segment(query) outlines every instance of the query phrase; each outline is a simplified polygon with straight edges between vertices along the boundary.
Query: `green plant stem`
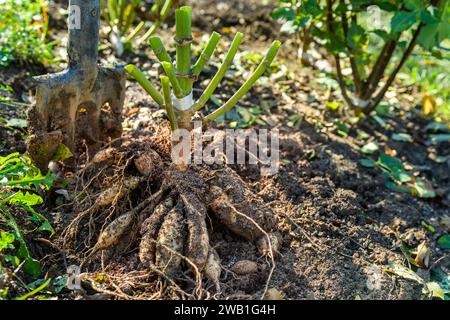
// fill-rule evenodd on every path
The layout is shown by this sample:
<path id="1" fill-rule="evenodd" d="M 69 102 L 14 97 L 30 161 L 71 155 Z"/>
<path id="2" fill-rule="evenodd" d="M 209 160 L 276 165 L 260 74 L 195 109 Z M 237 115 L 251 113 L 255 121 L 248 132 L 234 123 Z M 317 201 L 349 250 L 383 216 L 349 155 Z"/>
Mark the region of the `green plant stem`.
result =
<path id="1" fill-rule="evenodd" d="M 184 97 L 185 96 L 178 80 L 176 76 L 175 72 L 171 63 L 163 61 L 161 64 L 167 76 L 168 76 L 174 92 L 175 96 L 180 99 Z"/>
<path id="2" fill-rule="evenodd" d="M 198 76 L 201 72 L 203 68 L 208 62 L 215 50 L 221 37 L 221 35 L 216 32 L 213 32 L 206 46 L 202 52 L 194 66 L 193 65 L 192 71 L 193 75 Z"/>
<path id="3" fill-rule="evenodd" d="M 241 43 L 243 37 L 242 33 L 238 32 L 235 36 L 233 41 L 226 55 L 225 59 L 222 63 L 217 72 L 203 93 L 194 106 L 194 111 L 200 110 L 206 103 L 210 98 L 225 75 L 226 71 L 228 70 L 231 65 L 236 54 L 240 43 Z"/>
<path id="4" fill-rule="evenodd" d="M 123 28 L 123 23 L 125 11 L 127 5 L 127 1 L 125 0 L 118 0 L 118 9 L 119 7 L 118 21 L 120 26 L 119 28 L 120 30 L 122 26 Z"/>
<path id="5" fill-rule="evenodd" d="M 349 53 L 349 57 L 352 73 L 357 94 L 360 94 L 362 91 L 362 82 L 357 63 L 355 59 L 356 53 L 355 55 L 355 50 L 349 46 L 348 41 L 345 41 L 347 49 Z M 344 34 L 345 39 L 347 39 L 349 30 L 348 20 L 347 15 L 345 11 L 343 11 L 341 15 L 341 23 L 343 28 Z M 342 0 L 340 2 L 343 6 L 346 3 Z M 352 16 L 355 17 L 357 16 Z"/>
<path id="6" fill-rule="evenodd" d="M 146 41 L 147 41 L 148 38 L 154 34 L 159 27 L 161 23 L 159 22 L 161 21 L 155 21 L 150 27 L 148 31 L 138 40 L 138 43 L 141 44 Z"/>
<path id="7" fill-rule="evenodd" d="M 264 73 L 274 60 L 281 45 L 281 41 L 274 41 L 271 47 L 268 51 L 263 59 L 254 72 L 249 78 L 235 94 L 221 107 L 214 112 L 204 118 L 204 122 L 214 121 L 219 117 L 232 109 L 237 103 L 250 89 L 254 84 Z"/>
<path id="8" fill-rule="evenodd" d="M 132 26 L 134 21 L 136 17 L 136 12 L 134 11 L 135 9 L 133 5 L 129 4 L 126 8 L 124 15 L 124 18 L 125 22 L 122 28 L 122 34 L 125 35 Z"/>
<path id="9" fill-rule="evenodd" d="M 338 53 L 333 53 L 334 58 L 335 60 L 337 77 L 342 96 L 346 102 L 350 107 L 350 108 L 355 109 L 356 107 L 352 100 L 348 94 L 341 66 L 341 61 Z M 335 31 L 335 26 L 336 22 L 333 18 L 333 13 L 332 9 L 333 5 L 333 0 L 326 0 L 327 7 L 326 11 L 327 17 L 327 28 L 329 32 L 333 37 L 337 37 Z"/>
<path id="10" fill-rule="evenodd" d="M 145 22 L 143 21 L 141 21 L 135 29 L 126 37 L 125 41 L 132 41 L 143 28 L 145 26 Z"/>
<path id="11" fill-rule="evenodd" d="M 117 5 L 117 0 L 108 0 L 107 6 L 108 6 L 109 15 L 110 19 L 110 24 L 111 26 L 114 25 L 115 21 L 117 17 L 117 11 L 116 13 Z"/>
<path id="12" fill-rule="evenodd" d="M 380 81 L 383 76 L 396 48 L 397 48 L 397 44 L 398 38 L 394 40 L 389 40 L 384 46 L 375 63 L 369 76 L 366 81 L 364 91 L 362 95 L 362 100 L 368 100 L 373 94 L 375 92 Z"/>
<path id="13" fill-rule="evenodd" d="M 160 15 L 159 21 L 164 22 L 166 18 L 173 3 L 173 0 L 166 0 L 166 1 L 163 6 L 161 10 Z"/>
<path id="14" fill-rule="evenodd" d="M 159 10 L 162 4 L 163 4 L 163 0 L 157 0 L 150 10 L 151 14 L 156 14 Z"/>
<path id="15" fill-rule="evenodd" d="M 16 300 L 25 300 L 34 295 L 38 293 L 44 289 L 50 284 L 52 279 L 50 278 L 41 285 L 35 289 L 26 294 L 23 295 L 15 299 Z"/>
<path id="16" fill-rule="evenodd" d="M 172 6 L 173 2 L 173 0 L 166 0 L 161 10 L 159 19 L 155 22 L 145 34 L 138 40 L 138 44 L 141 44 L 147 41 L 155 32 L 159 27 L 165 20 Z"/>
<path id="17" fill-rule="evenodd" d="M 162 96 L 153 86 L 146 78 L 145 76 L 136 66 L 132 65 L 127 65 L 126 67 L 125 65 L 125 70 L 141 85 L 152 98 L 160 107 L 164 106 L 164 100 Z"/>
<path id="18" fill-rule="evenodd" d="M 170 86 L 169 79 L 167 76 L 160 76 L 162 87 L 164 98 L 164 103 L 165 107 L 169 120 L 171 124 L 172 130 L 174 130 L 178 129 L 178 125 L 175 113 L 173 108 L 170 90 Z"/>
<path id="19" fill-rule="evenodd" d="M 364 110 L 364 113 L 368 114 L 376 108 L 376 107 L 381 101 L 384 97 L 387 91 L 394 81 L 397 75 L 413 51 L 417 40 L 424 25 L 421 22 L 415 31 L 411 40 L 405 52 L 404 52 L 400 61 L 396 67 L 392 72 L 390 76 L 383 87 L 378 94 L 377 94 L 368 110 Z"/>
<path id="20" fill-rule="evenodd" d="M 171 59 L 166 50 L 164 46 L 164 45 L 159 37 L 155 36 L 155 37 L 150 38 L 149 42 L 152 49 L 160 62 L 165 62 L 172 63 Z"/>
<path id="21" fill-rule="evenodd" d="M 191 63 L 191 52 L 192 32 L 191 28 L 192 20 L 192 7 L 185 6 L 176 10 L 175 14 L 176 20 L 176 34 L 175 38 L 176 42 L 176 68 L 178 80 L 184 95 L 186 96 L 190 94 L 192 90 L 192 82 L 190 81 Z"/>

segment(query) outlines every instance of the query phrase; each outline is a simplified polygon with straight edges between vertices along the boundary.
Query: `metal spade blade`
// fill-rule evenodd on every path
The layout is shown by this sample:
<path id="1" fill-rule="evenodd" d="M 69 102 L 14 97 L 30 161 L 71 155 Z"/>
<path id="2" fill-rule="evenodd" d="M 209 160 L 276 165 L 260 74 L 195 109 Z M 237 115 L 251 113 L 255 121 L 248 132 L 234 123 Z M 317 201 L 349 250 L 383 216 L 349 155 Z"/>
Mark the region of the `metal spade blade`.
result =
<path id="1" fill-rule="evenodd" d="M 60 73 L 41 76 L 35 78 L 36 86 L 36 106 L 29 111 L 29 120 L 30 136 L 28 142 L 28 154 L 38 167 L 44 172 L 61 144 L 65 144 L 71 150 L 74 155 L 78 154 L 79 148 L 82 144 L 86 144 L 91 155 L 106 141 L 119 137 L 122 132 L 122 111 L 125 94 L 125 73 L 123 69 L 118 69 L 102 67 L 97 65 L 98 52 L 100 15 L 100 0 L 69 0 L 69 30 L 68 53 L 69 61 L 67 69 Z"/>

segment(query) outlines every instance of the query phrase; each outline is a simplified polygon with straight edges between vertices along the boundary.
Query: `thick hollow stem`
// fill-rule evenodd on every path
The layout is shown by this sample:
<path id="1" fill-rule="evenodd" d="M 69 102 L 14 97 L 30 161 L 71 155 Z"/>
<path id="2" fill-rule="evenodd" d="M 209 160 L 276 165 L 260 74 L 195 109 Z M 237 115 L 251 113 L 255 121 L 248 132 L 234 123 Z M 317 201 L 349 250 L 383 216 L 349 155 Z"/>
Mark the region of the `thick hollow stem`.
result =
<path id="1" fill-rule="evenodd" d="M 237 103 L 250 89 L 254 84 L 264 73 L 273 61 L 276 56 L 279 49 L 281 45 L 281 41 L 274 41 L 274 42 L 259 65 L 254 72 L 249 78 L 235 94 L 221 107 L 211 114 L 205 117 L 204 120 L 206 122 L 212 121 L 216 119 L 227 112 L 231 110 Z"/>
<path id="2" fill-rule="evenodd" d="M 171 98 L 170 87 L 169 78 L 166 76 L 160 76 L 162 87 L 164 98 L 164 104 L 169 120 L 170 121 L 172 130 L 174 130 L 178 129 L 178 126 L 177 121 L 173 107 Z"/>
<path id="3" fill-rule="evenodd" d="M 226 71 L 228 70 L 231 65 L 236 54 L 240 43 L 241 43 L 243 37 L 242 33 L 238 32 L 235 36 L 233 41 L 226 56 L 219 69 L 203 93 L 194 106 L 194 111 L 200 110 L 206 103 L 210 98 L 221 81 L 225 75 Z"/>
<path id="4" fill-rule="evenodd" d="M 154 37 L 150 38 L 149 42 L 152 49 L 160 62 L 165 62 L 172 63 L 171 59 L 166 50 L 160 38 L 156 36 L 157 37 Z"/>
<path id="5" fill-rule="evenodd" d="M 192 32 L 191 28 L 192 20 L 192 7 L 185 6 L 176 10 L 175 14 L 176 18 L 176 38 L 175 36 L 176 44 L 176 68 L 178 80 L 184 95 L 190 94 L 192 90 L 192 82 L 190 81 L 191 63 L 191 52 Z"/>
<path id="6" fill-rule="evenodd" d="M 164 61 L 161 63 L 166 74 L 169 78 L 171 84 L 175 95 L 179 99 L 184 97 L 183 91 L 177 78 L 175 72 L 171 63 Z"/>
<path id="7" fill-rule="evenodd" d="M 192 71 L 193 75 L 198 76 L 201 72 L 203 68 L 208 62 L 215 50 L 221 37 L 217 32 L 213 32 L 206 46 L 202 52 L 194 66 L 193 65 Z"/>
<path id="8" fill-rule="evenodd" d="M 164 100 L 162 96 L 153 86 L 146 78 L 145 76 L 136 66 L 132 65 L 127 65 L 126 67 L 125 65 L 125 70 L 141 85 L 157 104 L 162 107 L 164 106 Z"/>

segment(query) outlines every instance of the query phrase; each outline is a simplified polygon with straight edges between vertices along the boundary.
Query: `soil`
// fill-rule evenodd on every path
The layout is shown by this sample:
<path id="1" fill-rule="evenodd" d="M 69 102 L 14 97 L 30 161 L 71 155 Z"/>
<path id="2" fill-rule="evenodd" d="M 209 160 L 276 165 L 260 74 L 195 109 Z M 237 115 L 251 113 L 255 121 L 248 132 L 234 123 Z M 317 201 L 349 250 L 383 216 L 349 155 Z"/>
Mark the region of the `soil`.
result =
<path id="1" fill-rule="evenodd" d="M 282 244 L 269 285 L 279 290 L 286 299 L 355 299 L 358 295 L 363 299 L 419 299 L 423 288 L 418 283 L 383 272 L 382 267 L 390 263 L 405 264 L 406 260 L 399 247 L 402 241 L 414 249 L 424 240 L 430 249 L 432 263 L 445 256 L 445 252 L 435 246 L 437 235 L 446 231 L 439 223 L 441 217 L 450 214 L 450 162 L 438 163 L 430 159 L 430 153 L 448 157 L 450 148 L 448 142 L 432 146 L 426 143 L 424 127 L 433 120 L 421 117 L 417 94 L 414 88 L 394 87 L 398 108 L 383 127 L 370 117 L 352 128 L 347 136 L 340 135 L 332 123 L 345 115 L 341 111 L 333 112 L 326 108 L 327 101 L 340 100 L 338 91 L 317 85 L 318 70 L 304 67 L 292 59 L 297 50 L 296 42 L 278 34 L 279 25 L 269 18 L 270 6 L 264 6 L 258 1 L 212 1 L 194 1 L 194 35 L 217 31 L 225 34 L 224 41 L 228 42 L 237 30 L 247 35 L 241 48 L 260 53 L 276 38 L 286 40 L 279 58 L 295 77 L 272 84 L 255 86 L 239 105 L 244 106 L 260 106 L 262 99 L 267 107 L 262 117 L 267 125 L 257 124 L 258 128 L 276 128 L 280 130 L 280 148 L 282 163 L 278 175 L 262 176 L 256 166 L 231 166 L 248 188 L 272 212 L 277 221 L 274 230 L 282 235 Z M 195 290 L 195 276 L 188 269 L 175 281 L 180 288 L 150 272 L 140 263 L 137 234 L 134 242 L 128 239 L 122 246 L 96 254 L 86 265 L 85 283 L 100 282 L 102 291 L 86 284 L 85 292 L 65 292 L 63 298 L 94 298 L 93 294 L 100 291 L 100 298 L 148 298 L 169 299 L 186 298 L 182 291 Z M 238 298 L 259 299 L 264 291 L 271 268 L 271 260 L 257 252 L 257 244 L 233 233 L 208 210 L 208 231 L 211 245 L 220 257 L 223 270 L 220 280 L 221 294 L 217 296 L 213 284 L 205 279 L 202 298 Z M 162 171 L 156 175 L 161 178 L 168 166 L 168 143 L 162 138 L 167 131 L 167 123 L 154 103 L 135 82 L 129 82 L 124 112 L 123 157 L 99 176 L 87 193 L 94 197 L 104 186 L 111 185 L 118 172 L 124 175 L 137 174 L 126 162 L 145 148 L 156 150 L 163 159 Z M 438 195 L 432 199 L 422 199 L 407 193 L 394 192 L 387 189 L 384 178 L 379 170 L 362 166 L 359 161 L 365 157 L 359 150 L 366 142 L 360 138 L 361 131 L 371 134 L 380 142 L 380 149 L 395 150 L 399 158 L 412 166 L 421 168 L 421 174 L 431 181 Z M 66 266 L 83 260 L 86 252 L 79 249 L 61 254 L 62 242 L 61 233 L 87 203 L 61 203 L 61 198 L 54 194 L 47 199 L 47 207 L 43 210 L 57 230 L 57 235 L 51 238 L 53 247 L 37 243 L 33 247 L 52 277 L 64 273 Z M 132 209 L 161 187 L 161 179 L 151 183 L 144 182 L 108 213 L 114 216 Z M 154 58 L 148 48 L 138 54 L 128 54 L 123 60 L 141 65 L 145 71 L 153 71 Z M 78 183 L 86 183 L 90 177 L 82 167 L 67 167 L 70 194 Z M 240 260 L 249 260 L 257 263 L 257 270 L 249 274 L 239 274 L 229 271 Z M 1 79 L 3 84 L 11 84 L 17 94 L 24 90 L 22 81 L 16 81 L 17 76 L 7 72 Z M 234 79 L 221 88 L 218 97 L 229 95 L 243 79 Z M 410 133 L 414 142 L 397 142 L 390 139 L 393 133 Z M 437 232 L 431 234 L 421 224 L 423 220 L 434 226 Z M 296 128 L 291 127 L 292 116 L 302 116 Z M 205 72 L 199 82 L 197 89 L 202 87 L 209 74 Z M 101 212 L 97 225 L 105 222 L 105 211 Z M 440 267 L 450 269 L 450 262 L 448 258 Z M 110 60 L 108 51 L 103 51 L 103 60 Z M 369 285 L 375 280 L 379 286 Z M 168 288 L 162 290 L 163 281 Z M 5 151 L 14 149 L 7 145 Z"/>

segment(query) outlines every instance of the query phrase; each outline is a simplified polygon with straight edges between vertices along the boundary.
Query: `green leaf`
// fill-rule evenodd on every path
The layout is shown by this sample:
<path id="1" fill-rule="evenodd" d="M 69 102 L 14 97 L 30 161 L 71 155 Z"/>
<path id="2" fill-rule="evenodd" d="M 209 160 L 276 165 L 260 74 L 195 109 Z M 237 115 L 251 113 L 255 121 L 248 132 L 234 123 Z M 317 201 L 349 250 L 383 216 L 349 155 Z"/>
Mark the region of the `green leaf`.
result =
<path id="1" fill-rule="evenodd" d="M 44 289 L 50 284 L 51 280 L 52 279 L 48 279 L 47 281 L 37 288 L 30 292 L 20 297 L 16 298 L 16 300 L 25 300 L 30 297 L 36 294 Z"/>
<path id="2" fill-rule="evenodd" d="M 391 171 L 402 170 L 404 169 L 404 166 L 401 160 L 395 157 L 390 156 L 384 153 L 382 153 L 379 158 L 378 163 L 385 168 Z"/>
<path id="3" fill-rule="evenodd" d="M 361 148 L 361 152 L 362 152 L 366 154 L 372 154 L 377 151 L 379 150 L 379 148 L 378 144 L 373 142 L 369 142 Z"/>
<path id="4" fill-rule="evenodd" d="M 30 257 L 25 259 L 25 262 L 23 267 L 24 271 L 34 276 L 38 276 L 42 271 L 42 269 L 39 261 Z"/>
<path id="5" fill-rule="evenodd" d="M 51 233 L 52 236 L 55 232 L 54 229 L 48 221 L 45 221 L 38 229 L 38 231 L 43 232 L 41 231 L 46 231 Z"/>
<path id="6" fill-rule="evenodd" d="M 417 15 L 416 12 L 400 11 L 398 11 L 394 16 L 391 21 L 391 26 L 392 32 L 396 33 L 400 33 L 410 28 L 415 24 Z"/>
<path id="7" fill-rule="evenodd" d="M 10 197 L 8 202 L 12 204 L 24 204 L 28 206 L 34 206 L 43 203 L 43 199 L 38 195 L 27 192 L 25 194 L 21 192 L 17 192 L 19 193 L 15 193 L 11 198 Z"/>
<path id="8" fill-rule="evenodd" d="M 446 124 L 439 122 L 431 122 L 431 123 L 427 125 L 424 129 L 427 131 L 442 132 L 450 132 L 450 128 Z"/>
<path id="9" fill-rule="evenodd" d="M 368 168 L 372 168 L 376 166 L 376 162 L 370 159 L 361 159 L 360 162 L 361 165 Z"/>
<path id="10" fill-rule="evenodd" d="M 61 292 L 65 287 L 66 289 L 67 283 L 67 276 L 65 275 L 61 276 L 59 276 L 54 279 L 53 284 L 54 288 L 54 292 L 57 294 Z"/>
<path id="11" fill-rule="evenodd" d="M 302 12 L 303 12 L 313 17 L 316 17 L 322 14 L 323 12 L 319 6 L 317 2 L 317 0 L 307 0 L 302 2 Z"/>
<path id="12" fill-rule="evenodd" d="M 430 12 L 426 10 L 422 10 L 420 13 L 420 19 L 423 23 L 427 25 L 434 24 L 439 24 L 440 20 L 433 16 Z"/>
<path id="13" fill-rule="evenodd" d="M 15 239 L 13 234 L 3 231 L 1 231 L 0 234 L 0 252 L 4 249 L 12 249 L 13 247 L 11 244 L 13 243 Z"/>
<path id="14" fill-rule="evenodd" d="M 366 42 L 367 40 L 367 36 L 365 31 L 362 27 L 355 23 L 352 23 L 347 35 L 347 41 L 350 47 L 354 49 L 358 49 L 362 47 Z"/>
<path id="15" fill-rule="evenodd" d="M 392 157 L 384 153 L 382 153 L 379 158 L 377 163 L 383 168 L 387 170 L 392 179 L 397 182 L 400 183 L 408 182 L 412 180 L 411 176 L 404 170 L 404 166 L 402 161 L 398 158 Z"/>
<path id="16" fill-rule="evenodd" d="M 450 140 L 450 134 L 431 134 L 430 136 L 432 143 L 436 144 L 438 143 L 445 142 L 449 142 Z"/>
<path id="17" fill-rule="evenodd" d="M 272 12 L 272 18 L 277 20 L 280 19 L 293 20 L 296 18 L 296 13 L 292 8 L 286 7 L 281 7 L 274 9 Z"/>
<path id="18" fill-rule="evenodd" d="M 442 300 L 446 299 L 445 298 L 445 292 L 437 282 L 429 282 L 425 284 L 429 292 L 433 298 L 438 298 Z"/>
<path id="19" fill-rule="evenodd" d="M 418 44 L 422 46 L 425 50 L 430 50 L 438 44 L 437 37 L 439 29 L 439 24 L 429 24 L 424 27 L 421 31 L 417 40 Z"/>
<path id="20" fill-rule="evenodd" d="M 406 8 L 410 10 L 415 11 L 421 8 L 422 7 L 421 2 L 421 0 L 404 0 L 404 4 Z"/>
<path id="21" fill-rule="evenodd" d="M 35 175 L 31 177 L 27 177 L 17 180 L 7 182 L 5 185 L 10 186 L 17 186 L 24 187 L 35 186 L 33 187 L 38 188 L 42 185 L 46 187 L 47 189 L 52 185 L 55 178 L 51 173 L 50 173 L 45 176 L 43 176 L 40 174 Z"/>
<path id="22" fill-rule="evenodd" d="M 411 193 L 412 188 L 405 185 L 399 185 L 396 183 L 388 179 L 392 178 L 386 173 L 382 173 L 385 177 L 387 179 L 385 184 L 388 189 L 393 191 L 407 193 Z"/>
<path id="23" fill-rule="evenodd" d="M 449 300 L 450 288 L 450 274 L 447 273 L 440 268 L 432 268 L 430 274 L 430 280 L 439 283 L 440 287 L 443 289 L 446 294 L 446 300 Z"/>
<path id="24" fill-rule="evenodd" d="M 405 142 L 413 142 L 411 135 L 403 133 L 397 134 L 394 133 L 392 136 L 392 138 L 394 141 Z"/>
<path id="25" fill-rule="evenodd" d="M 422 226 L 427 230 L 432 233 L 434 233 L 436 231 L 434 227 L 426 222 L 422 220 L 421 223 Z"/>
<path id="26" fill-rule="evenodd" d="M 377 115 L 373 115 L 372 118 L 382 127 L 384 127 L 386 125 L 386 121 L 384 119 Z"/>
<path id="27" fill-rule="evenodd" d="M 336 126 L 338 130 L 338 133 L 343 136 L 347 136 L 350 130 L 349 126 L 345 123 L 341 121 L 337 121 L 339 122 L 336 122 Z"/>
<path id="28" fill-rule="evenodd" d="M 327 108 L 329 108 L 329 109 L 334 111 L 340 108 L 342 104 L 340 102 L 334 101 L 329 101 L 327 104 Z"/>
<path id="29" fill-rule="evenodd" d="M 328 51 L 329 51 L 336 54 L 337 53 L 344 52 L 346 48 L 345 42 L 340 38 L 338 37 L 329 37 L 326 46 Z"/>
<path id="30" fill-rule="evenodd" d="M 432 186 L 427 180 L 420 178 L 416 178 L 414 184 L 414 193 L 421 198 L 432 198 L 436 197 L 436 194 Z"/>
<path id="31" fill-rule="evenodd" d="M 6 122 L 5 126 L 9 127 L 18 128 L 25 128 L 29 125 L 28 124 L 26 119 L 12 118 Z"/>
<path id="32" fill-rule="evenodd" d="M 376 30 L 370 31 L 375 34 L 381 38 L 386 42 L 392 39 L 392 35 L 389 34 L 389 33 L 382 29 L 378 29 Z"/>
<path id="33" fill-rule="evenodd" d="M 20 260 L 17 256 L 9 255 L 7 255 L 3 256 L 5 257 L 5 261 L 11 264 L 12 266 L 16 267 L 20 265 Z"/>
<path id="34" fill-rule="evenodd" d="M 15 239 L 19 242 L 19 247 L 17 251 L 17 256 L 25 259 L 24 268 L 23 266 L 24 271 L 34 276 L 38 276 L 42 270 L 39 262 L 31 257 L 25 241 L 23 237 L 20 229 L 13 215 L 7 211 L 3 211 L 3 213 L 7 218 L 7 222 L 10 227 L 14 230 L 14 235 Z"/>
<path id="35" fill-rule="evenodd" d="M 52 159 L 53 162 L 63 161 L 73 156 L 72 152 L 71 151 L 66 145 L 62 144 L 58 145 L 58 146 Z"/>
<path id="36" fill-rule="evenodd" d="M 450 235 L 444 235 L 440 237 L 439 237 L 437 241 L 437 245 L 441 248 L 446 249 L 450 249 Z"/>
<path id="37" fill-rule="evenodd" d="M 446 40 L 448 40 L 450 37 L 450 24 L 448 21 L 444 21 L 440 23 L 439 22 L 438 35 L 438 39 L 437 44 L 439 44 Z"/>
<path id="38" fill-rule="evenodd" d="M 286 21 L 288 22 L 284 23 L 280 29 L 280 32 L 285 33 L 291 34 L 297 32 L 298 32 L 298 26 L 293 23 L 295 22 L 291 21 Z"/>
<path id="39" fill-rule="evenodd" d="M 390 12 L 397 11 L 398 9 L 398 7 L 392 3 L 391 3 L 388 1 L 384 1 L 378 4 L 378 5 L 382 10 Z"/>

